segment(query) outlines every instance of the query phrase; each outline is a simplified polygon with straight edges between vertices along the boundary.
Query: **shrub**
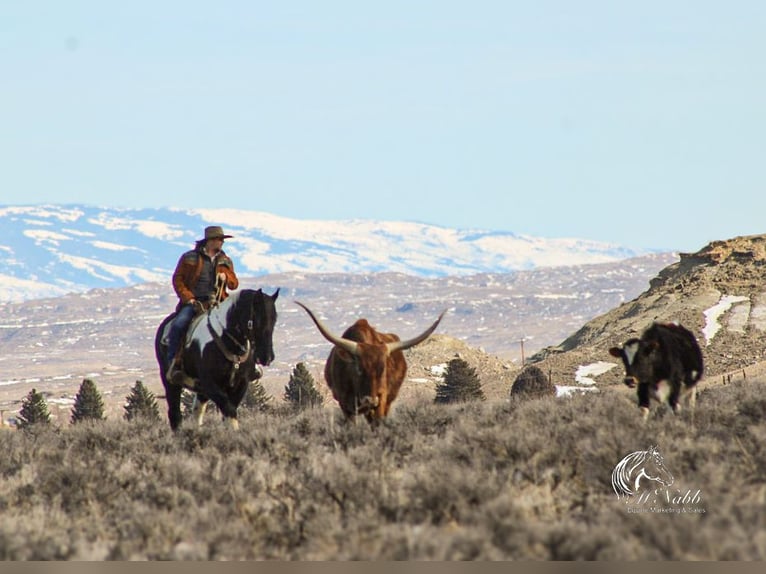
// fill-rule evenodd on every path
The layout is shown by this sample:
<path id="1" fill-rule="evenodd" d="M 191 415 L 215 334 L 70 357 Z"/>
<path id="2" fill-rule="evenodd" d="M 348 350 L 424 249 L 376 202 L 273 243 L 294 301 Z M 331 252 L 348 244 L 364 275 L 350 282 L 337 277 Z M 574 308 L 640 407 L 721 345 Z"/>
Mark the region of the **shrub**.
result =
<path id="1" fill-rule="evenodd" d="M 458 357 L 452 359 L 449 363 L 442 382 L 437 384 L 435 402 L 444 404 L 472 400 L 485 400 L 485 396 L 481 387 L 480 380 L 474 368 L 470 367 L 466 361 Z"/>
<path id="2" fill-rule="evenodd" d="M 538 398 L 549 396 L 555 396 L 556 392 L 555 386 L 539 367 L 532 365 L 527 367 L 518 375 L 513 384 L 510 391 L 511 397 Z"/>
<path id="3" fill-rule="evenodd" d="M 72 411 L 71 422 L 72 424 L 88 420 L 104 420 L 104 405 L 102 397 L 95 384 L 91 379 L 84 379 L 75 398 L 75 402 Z"/>

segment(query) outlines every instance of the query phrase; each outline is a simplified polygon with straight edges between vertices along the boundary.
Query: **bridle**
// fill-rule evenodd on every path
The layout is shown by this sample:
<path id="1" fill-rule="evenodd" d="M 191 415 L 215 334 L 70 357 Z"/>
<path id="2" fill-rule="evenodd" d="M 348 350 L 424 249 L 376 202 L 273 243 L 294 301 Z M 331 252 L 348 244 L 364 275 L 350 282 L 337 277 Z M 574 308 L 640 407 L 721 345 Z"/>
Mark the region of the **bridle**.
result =
<path id="1" fill-rule="evenodd" d="M 254 300 L 250 301 L 250 315 L 246 324 L 246 333 L 244 333 L 244 344 L 240 342 L 224 324 L 219 319 L 223 336 L 219 335 L 213 327 L 211 320 L 212 308 L 208 311 L 207 324 L 208 330 L 222 355 L 232 364 L 232 369 L 230 375 L 230 382 L 232 382 L 241 365 L 249 360 L 253 353 L 253 346 L 250 339 L 254 339 Z M 224 340 L 224 336 L 240 351 L 239 353 L 233 352 L 228 348 Z"/>

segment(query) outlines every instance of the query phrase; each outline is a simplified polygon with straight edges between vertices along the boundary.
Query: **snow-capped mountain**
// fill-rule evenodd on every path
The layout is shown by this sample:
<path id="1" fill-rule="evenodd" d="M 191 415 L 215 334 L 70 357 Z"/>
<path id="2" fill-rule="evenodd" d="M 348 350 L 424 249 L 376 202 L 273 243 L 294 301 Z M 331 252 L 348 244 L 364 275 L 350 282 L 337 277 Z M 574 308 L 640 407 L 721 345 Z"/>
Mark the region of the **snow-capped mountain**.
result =
<path id="1" fill-rule="evenodd" d="M 97 287 L 122 287 L 150 281 L 168 281 L 179 256 L 200 238 L 206 225 L 220 225 L 235 238 L 224 245 L 241 277 L 292 271 L 360 273 L 390 271 L 426 277 L 480 273 L 500 273 L 544 267 L 612 262 L 649 253 L 645 250 L 586 240 L 540 238 L 504 232 L 454 229 L 412 222 L 362 220 L 330 221 L 290 219 L 263 212 L 232 209 L 126 209 L 80 205 L 0 206 L 0 250 L 5 262 L 0 278 L 0 301 L 14 301 L 81 291 Z"/>

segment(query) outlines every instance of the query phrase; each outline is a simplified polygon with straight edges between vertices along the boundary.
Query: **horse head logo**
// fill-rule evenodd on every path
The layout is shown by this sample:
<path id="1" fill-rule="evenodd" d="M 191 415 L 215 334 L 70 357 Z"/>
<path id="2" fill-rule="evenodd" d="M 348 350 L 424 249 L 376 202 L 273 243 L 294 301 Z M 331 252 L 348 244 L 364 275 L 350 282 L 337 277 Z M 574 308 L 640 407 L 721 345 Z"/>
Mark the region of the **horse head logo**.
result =
<path id="1" fill-rule="evenodd" d="M 654 488 L 657 482 L 666 488 L 673 484 L 674 478 L 665 466 L 663 458 L 656 447 L 652 446 L 647 451 L 636 451 L 623 458 L 617 465 L 612 474 L 612 486 L 618 498 L 629 498 L 639 493 L 643 490 Z"/>

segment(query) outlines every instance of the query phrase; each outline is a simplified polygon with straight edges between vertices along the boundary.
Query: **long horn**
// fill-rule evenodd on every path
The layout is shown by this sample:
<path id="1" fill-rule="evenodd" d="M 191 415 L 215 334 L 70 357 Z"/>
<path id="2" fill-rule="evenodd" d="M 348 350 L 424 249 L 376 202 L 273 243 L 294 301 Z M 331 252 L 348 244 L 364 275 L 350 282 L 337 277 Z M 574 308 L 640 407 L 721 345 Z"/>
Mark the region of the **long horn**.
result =
<path id="1" fill-rule="evenodd" d="M 308 314 L 315 324 L 322 335 L 330 342 L 334 345 L 343 349 L 354 355 L 358 355 L 358 344 L 355 342 L 332 334 L 329 330 L 313 313 L 308 307 L 296 300 L 295 303 L 302 307 Z"/>
<path id="2" fill-rule="evenodd" d="M 388 343 L 386 344 L 389 354 L 399 350 L 405 350 L 414 346 L 422 342 L 430 336 L 439 324 L 447 310 L 446 308 L 431 326 L 418 336 L 405 341 L 399 341 Z"/>

